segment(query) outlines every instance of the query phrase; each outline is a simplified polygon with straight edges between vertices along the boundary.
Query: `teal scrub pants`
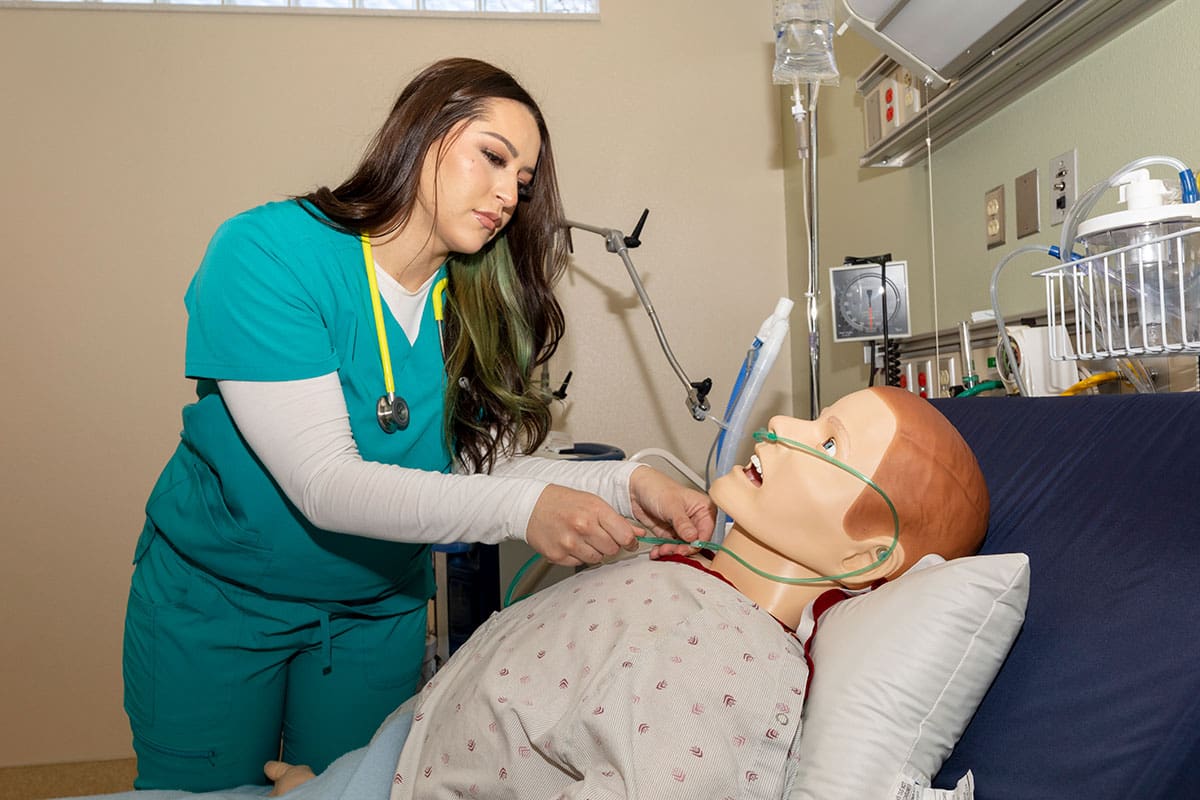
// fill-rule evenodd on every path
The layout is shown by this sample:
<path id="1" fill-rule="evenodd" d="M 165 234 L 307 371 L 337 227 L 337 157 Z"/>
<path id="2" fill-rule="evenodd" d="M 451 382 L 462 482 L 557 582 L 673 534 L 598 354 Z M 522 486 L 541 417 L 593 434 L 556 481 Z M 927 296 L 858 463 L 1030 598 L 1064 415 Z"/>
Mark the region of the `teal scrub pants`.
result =
<path id="1" fill-rule="evenodd" d="M 130 719 L 138 765 L 135 788 L 206 791 L 267 782 L 262 770 L 265 761 L 277 758 L 310 766 L 319 773 L 338 756 L 367 744 L 381 722 L 417 689 L 425 649 L 426 605 L 398 612 L 387 610 L 387 599 L 361 608 L 337 604 L 313 604 L 267 597 L 216 578 L 182 559 L 159 533 L 140 556 L 133 575 L 126 618 L 123 665 L 126 711 Z"/>

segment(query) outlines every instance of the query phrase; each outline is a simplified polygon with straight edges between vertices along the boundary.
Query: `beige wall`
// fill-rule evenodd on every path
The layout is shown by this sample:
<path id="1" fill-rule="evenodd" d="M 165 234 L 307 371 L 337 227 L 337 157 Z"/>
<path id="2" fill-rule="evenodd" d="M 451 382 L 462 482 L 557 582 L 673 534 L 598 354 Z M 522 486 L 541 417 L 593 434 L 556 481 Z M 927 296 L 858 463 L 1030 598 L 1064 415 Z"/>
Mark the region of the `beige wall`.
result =
<path id="1" fill-rule="evenodd" d="M 1194 90 L 1200 75 L 1193 53 L 1200 24 L 1200 3 L 1173 2 L 933 154 L 933 176 L 938 328 L 951 328 L 975 310 L 991 307 L 987 284 L 1000 257 L 1025 244 L 1057 244 L 1062 227 L 1050 227 L 1047 170 L 1050 159 L 1074 147 L 1078 149 L 1080 193 L 1135 158 L 1147 155 L 1172 155 L 1196 167 L 1200 159 L 1200 108 Z M 924 161 L 904 169 L 859 169 L 857 159 L 863 149 L 862 100 L 854 91 L 854 80 L 879 54 L 851 31 L 835 43 L 843 85 L 820 93 L 820 174 L 822 330 L 821 395 L 825 405 L 868 382 L 861 343 L 833 344 L 829 319 L 829 267 L 841 263 L 843 256 L 889 252 L 908 260 L 913 331 L 934 331 L 928 178 L 928 164 Z M 999 286 L 1003 313 L 1044 310 L 1044 287 L 1030 272 L 1052 265 L 1048 259 L 1022 255 L 1007 266 Z M 1014 178 L 1036 167 L 1041 172 L 1042 232 L 1017 240 L 1013 202 Z M 798 167 L 791 157 L 787 163 L 789 211 L 789 272 L 795 296 L 803 289 L 807 263 L 793 220 L 799 216 Z M 1000 183 L 1006 185 L 1006 245 L 989 251 L 984 242 L 983 194 Z M 807 413 L 807 343 L 793 336 L 793 376 L 797 413 Z M 1156 176 L 1169 178 L 1171 170 L 1158 166 Z M 1115 209 L 1115 190 L 1105 200 Z"/>
<path id="2" fill-rule="evenodd" d="M 778 93 L 770 84 L 769 9 L 713 0 L 604 0 L 601 22 L 480 21 L 342 16 L 0 9 L 0 73 L 5 123 L 0 129 L 0 304 L 4 521 L 0 587 L 8 656 L 0 673 L 0 766 L 129 755 L 128 731 L 120 703 L 120 638 L 131 551 L 146 493 L 177 438 L 180 407 L 192 394 L 182 377 L 183 291 L 216 223 L 244 207 L 337 180 L 350 168 L 402 82 L 424 63 L 450 53 L 486 57 L 516 71 L 542 103 L 552 125 L 568 213 L 578 220 L 630 230 L 642 207 L 652 209 L 642 247 L 632 253 L 680 361 L 693 379 L 713 376 L 715 405 L 721 408 L 749 337 L 786 288 L 802 304 L 805 280 L 797 201 L 798 171 L 790 140 L 781 148 Z M 1199 108 L 1186 89 L 1198 77 L 1189 55 L 1200 7 L 1177 1 L 933 155 L 939 316 L 942 328 L 987 304 L 987 279 L 997 260 L 1013 246 L 1057 239 L 1058 227 L 1018 242 L 1010 206 L 1007 248 L 985 250 L 981 210 L 984 190 L 1012 179 L 1074 145 L 1079 149 L 1081 190 L 1137 155 L 1169 154 L 1195 162 Z M 667 366 L 620 263 L 595 236 L 577 234 L 575 267 L 561 288 L 571 327 L 553 373 L 575 372 L 559 424 L 580 439 L 672 450 L 699 472 L 714 429 L 688 420 L 681 388 Z M 853 80 L 876 54 L 851 32 L 836 42 L 843 86 L 821 92 L 822 400 L 827 403 L 867 382 L 861 346 L 831 343 L 827 270 L 845 255 L 890 251 L 909 260 L 914 328 L 933 329 L 926 163 L 901 170 L 860 170 L 861 106 Z M 760 415 L 792 408 L 784 387 L 794 386 L 796 413 L 807 414 L 808 352 L 800 311 L 792 319 L 792 368 L 781 358 L 764 393 Z M 1007 308 L 1036 308 L 1042 300 L 1032 261 L 1014 263 L 1004 287 Z"/>
<path id="3" fill-rule="evenodd" d="M 318 15 L 0 9 L 0 71 L 5 123 L 0 128 L 0 285 L 3 392 L 3 541 L 0 587 L 7 657 L 0 672 L 0 766 L 126 756 L 132 751 L 121 703 L 120 646 L 130 560 L 146 494 L 177 440 L 180 407 L 192 394 L 181 374 L 185 323 L 181 295 L 218 221 L 245 207 L 338 180 L 347 172 L 403 82 L 425 63 L 445 55 L 479 55 L 514 70 L 542 103 L 553 130 L 567 212 L 578 220 L 630 230 L 643 206 L 652 209 L 642 248 L 632 253 L 679 359 L 693 379 L 711 375 L 722 407 L 747 342 L 786 287 L 784 217 L 776 94 L 770 85 L 769 9 L 713 0 L 604 0 L 601 22 L 483 21 Z M 579 439 L 672 450 L 700 472 L 715 426 L 693 422 L 620 261 L 594 236 L 577 235 L 575 267 L 561 289 L 571 328 L 553 373 L 575 372 L 559 423 Z M 788 410 L 789 365 L 781 358 L 763 399 L 772 408 Z"/>

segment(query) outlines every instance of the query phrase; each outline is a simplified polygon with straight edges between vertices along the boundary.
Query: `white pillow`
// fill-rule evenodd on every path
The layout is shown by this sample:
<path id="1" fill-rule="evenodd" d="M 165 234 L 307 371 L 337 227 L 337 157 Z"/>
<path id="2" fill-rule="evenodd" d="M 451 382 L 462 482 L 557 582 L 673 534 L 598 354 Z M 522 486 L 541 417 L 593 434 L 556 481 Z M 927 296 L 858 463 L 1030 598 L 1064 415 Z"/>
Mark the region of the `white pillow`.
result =
<path id="1" fill-rule="evenodd" d="M 907 574 L 871 592 L 838 602 L 820 617 L 812 643 L 813 677 L 804 708 L 796 774 L 789 797 L 793 800 L 865 800 L 896 797 L 897 786 L 906 781 L 926 787 L 950 753 L 998 671 L 1023 623 L 1029 588 L 1028 556 L 1017 553 L 959 558 Z"/>

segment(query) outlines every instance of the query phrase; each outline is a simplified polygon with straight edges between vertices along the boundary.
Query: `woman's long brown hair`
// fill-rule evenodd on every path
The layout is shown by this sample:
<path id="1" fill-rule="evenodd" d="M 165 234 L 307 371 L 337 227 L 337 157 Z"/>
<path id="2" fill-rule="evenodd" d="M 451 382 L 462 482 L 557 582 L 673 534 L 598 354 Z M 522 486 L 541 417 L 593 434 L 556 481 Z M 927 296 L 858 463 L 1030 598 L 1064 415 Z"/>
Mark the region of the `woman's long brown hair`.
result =
<path id="1" fill-rule="evenodd" d="M 564 220 L 549 133 L 542 113 L 527 91 L 506 71 L 475 59 L 455 58 L 434 62 L 405 87 L 353 174 L 337 188 L 323 187 L 299 198 L 315 207 L 336 227 L 356 234 L 364 230 L 382 236 L 401 229 L 412 214 L 425 154 L 461 122 L 485 115 L 489 101 L 506 98 L 523 104 L 535 119 L 541 140 L 535 178 L 503 233 L 477 253 L 451 255 L 445 319 L 446 363 L 445 436 L 460 461 L 475 472 L 491 471 L 498 456 L 512 449 L 529 452 L 542 443 L 551 427 L 549 400 L 533 373 L 553 355 L 564 332 L 564 317 L 552 290 L 567 264 L 568 254 L 562 226 Z"/>

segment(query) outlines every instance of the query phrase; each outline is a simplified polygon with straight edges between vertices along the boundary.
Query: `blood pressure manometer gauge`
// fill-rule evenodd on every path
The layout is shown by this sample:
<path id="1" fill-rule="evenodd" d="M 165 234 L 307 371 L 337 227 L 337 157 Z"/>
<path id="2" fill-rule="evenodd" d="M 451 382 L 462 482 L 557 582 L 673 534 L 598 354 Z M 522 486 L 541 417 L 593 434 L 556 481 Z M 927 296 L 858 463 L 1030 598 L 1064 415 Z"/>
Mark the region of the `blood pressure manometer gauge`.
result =
<path id="1" fill-rule="evenodd" d="M 835 341 L 849 341 L 879 339 L 883 338 L 884 306 L 886 301 L 888 338 L 903 338 L 911 335 L 907 286 L 906 261 L 888 262 L 884 271 L 878 264 L 853 264 L 830 268 Z M 886 274 L 886 293 L 883 287 Z"/>

